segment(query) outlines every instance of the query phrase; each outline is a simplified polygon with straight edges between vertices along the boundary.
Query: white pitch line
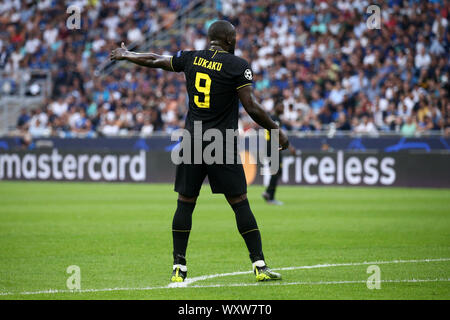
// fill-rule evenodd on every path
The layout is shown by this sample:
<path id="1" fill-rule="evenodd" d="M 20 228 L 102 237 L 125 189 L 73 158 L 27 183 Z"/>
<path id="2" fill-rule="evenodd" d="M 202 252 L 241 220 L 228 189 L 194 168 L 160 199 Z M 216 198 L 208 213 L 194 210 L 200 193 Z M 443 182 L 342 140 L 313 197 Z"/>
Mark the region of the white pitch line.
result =
<path id="1" fill-rule="evenodd" d="M 351 280 L 347 281 L 329 281 L 307 282 L 290 282 L 286 283 L 284 282 L 260 283 L 245 283 L 225 284 L 195 285 L 187 287 L 179 287 L 182 288 L 207 288 L 230 287 L 268 286 L 277 286 L 300 285 L 325 285 L 348 284 L 362 284 L 367 282 L 367 280 Z M 103 292 L 126 291 L 145 291 L 161 289 L 173 289 L 178 287 L 170 286 L 160 286 L 158 287 L 128 288 L 115 288 L 95 289 L 73 290 L 48 290 L 31 292 L 11 293 L 0 293 L 0 295 L 31 295 L 44 294 L 67 293 L 90 293 Z M 400 279 L 380 280 L 380 283 L 415 283 L 438 282 L 450 282 L 450 278 L 440 278 L 436 279 Z"/>
<path id="2" fill-rule="evenodd" d="M 279 268 L 273 268 L 273 270 L 278 270 L 282 271 L 289 270 L 306 269 L 321 268 L 331 267 L 350 266 L 372 265 L 377 264 L 390 264 L 409 263 L 413 263 L 436 262 L 441 262 L 450 261 L 450 258 L 436 258 L 438 259 L 405 260 L 380 261 L 365 262 L 355 263 L 348 263 L 326 264 L 321 264 L 310 266 L 291 267 Z"/>
<path id="3" fill-rule="evenodd" d="M 435 262 L 450 261 L 450 258 L 436 258 L 438 259 L 404 260 L 382 261 L 363 262 L 359 262 L 327 264 L 320 264 L 308 266 L 287 267 L 281 268 L 273 268 L 273 270 L 283 271 L 305 269 L 327 268 L 330 267 L 353 266 L 384 264 L 414 263 Z M 175 287 L 185 287 L 192 284 L 196 282 L 214 278 L 254 273 L 251 271 L 240 271 L 238 272 L 226 273 L 210 275 L 206 275 L 192 278 L 188 278 L 182 283 L 168 285 Z"/>
<path id="4" fill-rule="evenodd" d="M 323 285 L 346 284 L 358 284 L 367 283 L 367 280 L 351 280 L 347 281 L 329 281 L 307 282 L 289 282 L 287 283 L 283 282 L 259 283 L 250 283 L 222 284 L 200 285 L 196 285 L 190 286 L 187 288 L 198 288 L 233 287 L 237 287 L 260 286 L 276 286 L 299 285 Z M 378 282 L 382 283 L 413 283 L 436 282 L 450 282 L 450 278 L 439 278 L 437 279 L 403 279 L 381 280 Z"/>
<path id="5" fill-rule="evenodd" d="M 208 275 L 185 279 L 187 280 L 183 283 L 174 283 L 164 286 L 133 288 L 123 288 L 119 287 L 113 288 L 91 289 L 71 290 L 61 290 L 53 289 L 37 291 L 23 292 L 16 293 L 10 292 L 0 292 L 0 296 L 17 295 L 32 295 L 47 294 L 70 293 L 90 293 L 103 292 L 126 291 L 145 291 L 161 289 L 186 288 L 200 288 L 223 287 L 240 287 L 264 285 L 264 286 L 271 285 L 322 285 L 341 284 L 366 283 L 366 280 L 347 281 L 309 282 L 278 282 L 269 284 L 253 283 L 220 284 L 202 285 L 190 285 L 196 282 L 214 278 L 247 274 L 251 274 L 253 271 L 240 271 L 236 272 Z M 346 266 L 354 266 L 378 264 L 420 263 L 429 262 L 439 262 L 450 261 L 450 258 L 438 258 L 436 259 L 408 260 L 376 261 L 371 262 L 324 264 L 320 264 L 308 266 L 304 266 L 277 268 L 272 269 L 284 271 L 288 270 L 309 269 Z M 381 282 L 388 283 L 415 282 L 448 282 L 450 279 L 440 278 L 442 279 L 425 279 L 381 280 Z"/>

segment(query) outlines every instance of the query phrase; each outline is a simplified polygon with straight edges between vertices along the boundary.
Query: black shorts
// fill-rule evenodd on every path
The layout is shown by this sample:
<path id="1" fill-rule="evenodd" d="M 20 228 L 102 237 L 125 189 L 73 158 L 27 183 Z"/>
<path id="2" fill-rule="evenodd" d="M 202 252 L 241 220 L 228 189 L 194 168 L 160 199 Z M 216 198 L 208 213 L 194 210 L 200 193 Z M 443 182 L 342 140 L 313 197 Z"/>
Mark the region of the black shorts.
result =
<path id="1" fill-rule="evenodd" d="M 186 164 L 182 163 L 177 165 L 176 172 L 175 186 L 174 190 L 180 194 L 189 197 L 194 197 L 198 196 L 203 182 L 207 175 L 212 192 L 213 193 L 221 193 L 230 196 L 235 196 L 247 193 L 247 185 L 245 175 L 242 164 Z"/>

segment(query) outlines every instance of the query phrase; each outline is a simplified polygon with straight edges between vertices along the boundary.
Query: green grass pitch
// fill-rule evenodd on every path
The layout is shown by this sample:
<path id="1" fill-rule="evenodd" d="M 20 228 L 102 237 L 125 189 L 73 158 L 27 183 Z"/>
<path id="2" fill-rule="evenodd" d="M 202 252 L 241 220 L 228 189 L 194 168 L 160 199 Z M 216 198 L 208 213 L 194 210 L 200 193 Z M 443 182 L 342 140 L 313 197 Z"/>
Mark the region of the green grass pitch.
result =
<path id="1" fill-rule="evenodd" d="M 233 212 L 222 195 L 212 195 L 208 185 L 204 186 L 196 207 L 187 255 L 189 278 L 197 280 L 183 288 L 168 288 L 172 259 L 171 223 L 176 204 L 176 196 L 171 185 L 0 182 L 0 299 L 310 299 L 450 299 L 450 190 L 385 188 L 281 187 L 277 190 L 278 199 L 286 203 L 282 207 L 268 206 L 260 197 L 263 187 L 249 186 L 249 199 L 260 228 L 267 262 L 274 269 L 282 268 L 283 281 L 275 283 L 256 283 L 253 275 L 245 272 L 251 269 L 246 248 L 237 230 Z M 66 286 L 67 266 L 78 265 L 81 271 L 81 292 L 69 292 Z M 368 290 L 366 282 L 370 275 L 367 270 L 372 261 L 380 268 L 381 289 Z M 59 292 L 44 293 L 51 289 Z"/>

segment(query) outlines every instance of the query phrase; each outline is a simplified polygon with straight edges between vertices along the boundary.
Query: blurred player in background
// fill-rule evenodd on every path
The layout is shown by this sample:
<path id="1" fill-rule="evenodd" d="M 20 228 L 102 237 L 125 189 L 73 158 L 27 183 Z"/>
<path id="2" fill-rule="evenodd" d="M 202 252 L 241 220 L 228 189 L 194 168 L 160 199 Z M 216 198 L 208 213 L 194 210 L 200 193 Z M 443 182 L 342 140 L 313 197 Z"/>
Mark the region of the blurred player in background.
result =
<path id="1" fill-rule="evenodd" d="M 263 199 L 269 204 L 276 205 L 283 205 L 283 202 L 275 199 L 275 194 L 279 179 L 282 173 L 282 160 L 284 152 L 280 151 L 279 158 L 279 167 L 276 173 L 271 176 L 269 183 L 266 189 L 262 195 Z M 276 103 L 273 114 L 271 116 L 272 119 L 281 129 L 283 126 L 282 116 L 284 112 L 284 106 L 281 100 Z M 271 140 L 270 131 L 266 131 L 266 136 L 267 146 L 266 151 L 269 158 L 270 156 L 271 149 L 270 146 Z M 296 150 L 290 144 L 288 148 L 291 154 L 295 156 Z"/>

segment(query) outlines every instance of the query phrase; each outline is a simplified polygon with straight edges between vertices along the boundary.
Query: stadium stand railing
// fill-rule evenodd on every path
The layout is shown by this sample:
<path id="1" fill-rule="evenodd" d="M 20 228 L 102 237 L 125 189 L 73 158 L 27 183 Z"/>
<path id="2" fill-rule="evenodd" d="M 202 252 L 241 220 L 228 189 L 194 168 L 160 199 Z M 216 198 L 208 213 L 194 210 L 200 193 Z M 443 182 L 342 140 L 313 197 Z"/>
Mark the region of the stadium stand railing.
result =
<path id="1" fill-rule="evenodd" d="M 15 128 L 16 121 L 22 109 L 30 110 L 36 107 L 43 102 L 45 98 L 49 96 L 52 87 L 51 74 L 49 70 L 35 69 L 22 69 L 16 75 L 12 76 L 4 71 L 0 71 L 0 136 Z"/>
<path id="2" fill-rule="evenodd" d="M 0 136 L 5 135 L 15 128 L 16 121 L 22 109 L 30 110 L 39 106 L 51 92 L 52 88 L 52 81 L 50 72 L 43 70 L 22 69 L 17 77 L 12 78 L 10 74 L 0 70 Z M 150 46 L 162 46 L 168 43 L 174 37 L 183 37 L 185 28 L 189 25 L 194 25 L 200 23 L 204 23 L 214 11 L 214 1 L 210 0 L 194 0 L 180 10 L 173 21 L 167 21 L 158 32 L 152 32 L 147 34 L 145 40 L 140 43 L 132 43 L 128 45 L 128 49 L 142 52 L 149 50 Z M 127 67 L 124 62 L 113 63 L 106 59 L 103 63 L 99 65 L 95 71 L 96 76 L 103 77 L 111 73 L 117 68 Z"/>
<path id="3" fill-rule="evenodd" d="M 167 44 L 175 37 L 183 37 L 187 26 L 206 22 L 210 16 L 209 15 L 214 12 L 214 0 L 195 0 L 189 2 L 189 4 L 178 12 L 176 18 L 172 21 L 167 21 L 158 32 L 152 32 L 147 34 L 145 40 L 140 43 L 131 43 L 126 47 L 130 50 L 144 52 L 150 49 L 151 46 L 156 47 L 161 47 Z M 120 67 L 125 67 L 127 63 L 121 62 L 111 62 L 107 60 L 100 64 L 95 71 L 95 75 L 98 76 L 103 77 L 110 74 L 116 69 Z"/>

